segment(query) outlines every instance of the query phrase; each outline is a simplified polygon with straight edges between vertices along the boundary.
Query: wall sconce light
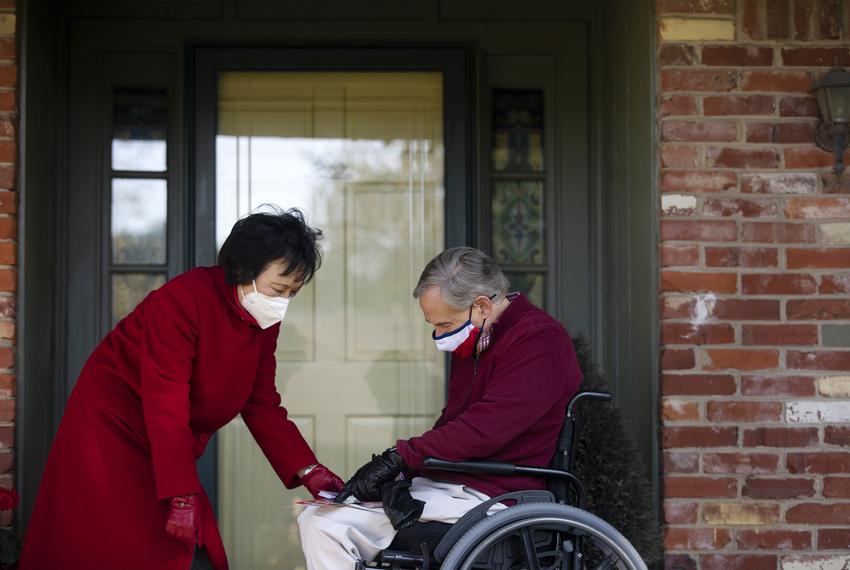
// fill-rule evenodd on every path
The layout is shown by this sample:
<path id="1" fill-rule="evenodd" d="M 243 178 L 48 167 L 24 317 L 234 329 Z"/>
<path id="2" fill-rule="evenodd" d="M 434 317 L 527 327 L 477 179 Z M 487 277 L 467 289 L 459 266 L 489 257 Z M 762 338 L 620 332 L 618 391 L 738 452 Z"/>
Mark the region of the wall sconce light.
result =
<path id="1" fill-rule="evenodd" d="M 835 165 L 832 171 L 839 175 L 845 168 L 843 159 L 844 151 L 850 144 L 850 72 L 842 68 L 834 67 L 824 75 L 821 79 L 811 90 L 816 94 L 822 119 L 817 124 L 814 137 L 817 145 L 824 150 L 834 152 L 835 156 Z"/>

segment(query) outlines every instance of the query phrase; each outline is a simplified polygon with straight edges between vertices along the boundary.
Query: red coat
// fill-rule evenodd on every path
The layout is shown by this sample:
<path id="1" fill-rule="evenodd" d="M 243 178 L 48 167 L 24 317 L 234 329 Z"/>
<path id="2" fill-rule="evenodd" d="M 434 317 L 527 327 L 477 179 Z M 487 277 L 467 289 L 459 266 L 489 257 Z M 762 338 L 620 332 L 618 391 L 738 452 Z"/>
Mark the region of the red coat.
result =
<path id="1" fill-rule="evenodd" d="M 164 531 L 171 495 L 202 493 L 202 542 L 217 570 L 227 568 L 227 560 L 211 507 L 198 479 L 196 464 L 212 434 L 240 414 L 286 488 L 301 484 L 295 472 L 317 460 L 295 425 L 288 419 L 275 387 L 275 348 L 280 326 L 262 330 L 240 304 L 235 287 L 227 285 L 220 267 L 197 268 L 173 279 L 150 295 L 101 342 L 88 360 L 71 395 L 54 441 L 26 535 L 20 570 L 189 569 L 193 551 Z"/>

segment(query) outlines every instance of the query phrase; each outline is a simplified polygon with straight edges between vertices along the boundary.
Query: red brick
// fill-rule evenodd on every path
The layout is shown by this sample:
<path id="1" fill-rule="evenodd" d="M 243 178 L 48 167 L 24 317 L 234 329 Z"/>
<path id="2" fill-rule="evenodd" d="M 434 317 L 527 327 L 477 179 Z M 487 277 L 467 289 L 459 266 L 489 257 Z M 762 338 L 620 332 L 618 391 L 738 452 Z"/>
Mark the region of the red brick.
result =
<path id="1" fill-rule="evenodd" d="M 844 446 L 850 447 L 850 426 L 826 426 L 824 436 L 824 440 L 825 444 Z"/>
<path id="2" fill-rule="evenodd" d="M 679 295 L 662 297 L 659 309 L 661 319 L 686 318 L 692 318 L 694 315 L 694 309 L 696 305 L 697 299 L 693 297 L 685 297 Z"/>
<path id="3" fill-rule="evenodd" d="M 15 141 L 0 141 L 0 162 L 7 163 L 11 163 L 16 162 L 17 152 L 17 147 Z"/>
<path id="4" fill-rule="evenodd" d="M 714 324 L 694 325 L 690 323 L 667 322 L 662 324 L 661 335 L 661 343 L 665 345 L 672 344 L 727 344 L 734 343 L 735 337 L 733 328 L 728 324 Z"/>
<path id="5" fill-rule="evenodd" d="M 806 41 L 821 39 L 838 39 L 840 35 L 840 23 L 838 13 L 840 9 L 835 0 L 822 1 L 814 0 L 793 0 L 794 39 Z"/>
<path id="6" fill-rule="evenodd" d="M 764 473 L 775 473 L 779 465 L 779 455 L 774 453 L 705 453 L 703 457 L 704 472 L 709 473 L 730 473 L 741 474 Z"/>
<path id="7" fill-rule="evenodd" d="M 741 91 L 758 91 L 788 93 L 794 92 L 805 93 L 811 89 L 813 82 L 808 72 L 804 71 L 773 70 L 768 71 L 743 71 L 741 77 Z"/>
<path id="8" fill-rule="evenodd" d="M 694 558 L 686 554 L 665 554 L 664 559 L 664 570 L 697 570 L 697 562 Z"/>
<path id="9" fill-rule="evenodd" d="M 661 14 L 675 13 L 686 14 L 722 14 L 731 15 L 735 14 L 735 0 L 658 0 L 657 5 L 657 11 Z"/>
<path id="10" fill-rule="evenodd" d="M 692 369 L 695 365 L 695 357 L 692 349 L 663 349 L 661 352 L 661 364 L 662 370 Z"/>
<path id="11" fill-rule="evenodd" d="M 716 45 L 709 45 L 702 48 L 702 64 L 709 66 L 743 66 L 748 67 L 769 66 L 773 65 L 773 50 L 768 47 L 744 46 Z"/>
<path id="12" fill-rule="evenodd" d="M 0 317 L 14 318 L 16 313 L 16 301 L 14 296 L 6 295 L 0 295 Z"/>
<path id="13" fill-rule="evenodd" d="M 15 64 L 0 64 L 0 86 L 5 87 L 16 87 L 17 83 L 17 67 Z"/>
<path id="14" fill-rule="evenodd" d="M 788 66 L 819 67 L 832 67 L 836 65 L 845 67 L 850 65 L 850 49 L 838 47 L 795 47 L 782 49 L 782 55 L 783 65 Z"/>
<path id="15" fill-rule="evenodd" d="M 679 91 L 728 92 L 736 88 L 737 84 L 736 73 L 731 71 L 715 70 L 681 69 L 664 69 L 661 73 L 661 92 Z"/>
<path id="16" fill-rule="evenodd" d="M 16 45 L 15 38 L 2 38 L 0 41 L 0 59 L 5 60 L 15 60 L 16 56 Z"/>
<path id="17" fill-rule="evenodd" d="M 811 194 L 817 192 L 817 180 L 816 175 L 809 173 L 790 173 L 781 172 L 775 173 L 742 174 L 741 179 L 741 192 L 746 193 L 769 194 Z"/>
<path id="18" fill-rule="evenodd" d="M 734 446 L 737 441 L 737 429 L 733 427 L 706 427 L 685 426 L 681 427 L 664 427 L 662 431 L 662 448 L 691 447 L 721 447 Z"/>
<path id="19" fill-rule="evenodd" d="M 755 40 L 762 40 L 766 39 L 766 19 L 765 8 L 763 0 L 739 0 L 739 4 L 742 5 L 741 12 L 741 29 L 744 37 Z"/>
<path id="20" fill-rule="evenodd" d="M 665 141 L 710 142 L 733 142 L 737 140 L 737 125 L 731 121 L 697 121 L 675 120 L 667 120 L 662 123 L 661 139 Z"/>
<path id="21" fill-rule="evenodd" d="M 10 449 L 14 448 L 14 444 L 15 436 L 14 428 L 9 426 L 10 427 L 0 427 L 0 448 L 6 449 Z"/>
<path id="22" fill-rule="evenodd" d="M 759 376 L 746 376 L 742 377 L 742 394 L 750 396 L 771 396 L 800 397 L 815 396 L 815 382 L 814 378 L 802 376 Z"/>
<path id="23" fill-rule="evenodd" d="M 713 422 L 732 422 L 737 423 L 777 421 L 781 419 L 783 411 L 783 405 L 778 402 L 744 401 L 709 401 L 707 409 L 707 418 Z"/>
<path id="24" fill-rule="evenodd" d="M 735 241 L 737 237 L 737 227 L 735 221 L 701 221 L 695 222 L 684 220 L 662 220 L 660 234 L 662 240 L 711 241 Z"/>
<path id="25" fill-rule="evenodd" d="M 834 166 L 834 156 L 832 152 L 828 152 L 814 146 L 809 147 L 801 147 L 785 148 L 784 153 L 785 167 L 790 169 L 825 168 Z M 844 154 L 844 163 L 850 163 L 850 150 Z"/>
<path id="26" fill-rule="evenodd" d="M 699 454 L 691 452 L 675 452 L 665 451 L 663 455 L 663 471 L 665 474 L 670 473 L 696 473 L 699 468 Z"/>
<path id="27" fill-rule="evenodd" d="M 818 345 L 818 327 L 814 325 L 743 325 L 742 338 L 744 345 Z"/>
<path id="28" fill-rule="evenodd" d="M 819 28 L 817 38 L 829 40 L 840 39 L 842 26 L 841 17 L 840 0 L 818 0 L 818 4 Z"/>
<path id="29" fill-rule="evenodd" d="M 702 570 L 775 570 L 777 566 L 777 560 L 775 555 L 724 554 L 715 554 L 700 556 L 700 566 Z"/>
<path id="30" fill-rule="evenodd" d="M 6 474 L 11 473 L 14 467 L 14 452 L 6 451 L 0 454 L 0 473 Z"/>
<path id="31" fill-rule="evenodd" d="M 9 113 L 13 113 L 17 112 L 17 105 L 15 91 L 11 90 L 7 91 L 0 91 L 0 112 Z"/>
<path id="32" fill-rule="evenodd" d="M 798 143 L 806 143 L 814 140 L 814 123 L 779 123 L 775 125 L 773 141 L 781 144 Z"/>
<path id="33" fill-rule="evenodd" d="M 813 294 L 817 288 L 815 278 L 807 274 L 799 274 L 785 273 L 773 274 L 768 273 L 764 274 L 748 274 L 742 275 L 742 293 L 750 295 L 777 295 L 800 294 Z"/>
<path id="34" fill-rule="evenodd" d="M 13 422 L 15 418 L 15 400 L 11 399 L 0 399 L 0 422 Z"/>
<path id="35" fill-rule="evenodd" d="M 694 46 L 688 45 L 674 45 L 668 44 L 661 47 L 659 55 L 659 61 L 662 66 L 687 66 L 695 64 L 698 58 Z"/>
<path id="36" fill-rule="evenodd" d="M 779 301 L 773 300 L 729 299 L 718 299 L 715 303 L 713 314 L 715 318 L 723 320 L 778 320 L 780 315 Z"/>
<path id="37" fill-rule="evenodd" d="M 14 292 L 17 288 L 17 272 L 13 269 L 0 269 L 0 292 Z"/>
<path id="38" fill-rule="evenodd" d="M 725 370 L 729 369 L 744 370 L 760 370 L 777 368 L 779 364 L 779 351 L 756 349 L 727 349 L 713 348 L 705 350 L 708 361 L 704 370 Z"/>
<path id="39" fill-rule="evenodd" d="M 850 477 L 825 477 L 823 483 L 823 496 L 831 498 L 850 498 Z"/>
<path id="40" fill-rule="evenodd" d="M 812 533 L 808 530 L 770 530 L 742 530 L 737 535 L 738 548 L 745 550 L 803 550 L 810 549 L 812 545 Z"/>
<path id="41" fill-rule="evenodd" d="M 779 109 L 781 117 L 819 117 L 819 109 L 817 101 L 813 96 L 806 97 L 784 97 L 779 100 Z"/>
<path id="42" fill-rule="evenodd" d="M 850 528 L 837 529 L 833 528 L 822 528 L 818 530 L 818 540 L 817 547 L 821 550 L 845 550 L 850 548 Z"/>
<path id="43" fill-rule="evenodd" d="M 824 370 L 850 371 L 850 351 L 788 351 L 786 355 L 786 361 L 788 369 Z"/>
<path id="44" fill-rule="evenodd" d="M 734 293 L 737 289 L 737 274 L 733 273 L 677 272 L 666 270 L 662 272 L 661 286 L 663 291 L 689 292 L 701 292 Z"/>
<path id="45" fill-rule="evenodd" d="M 0 213 L 5 214 L 15 214 L 17 207 L 17 193 L 13 191 L 4 191 L 0 190 Z"/>
<path id="46" fill-rule="evenodd" d="M 17 251 L 17 244 L 13 242 L 0 242 L 0 264 L 14 265 L 16 263 Z"/>
<path id="47" fill-rule="evenodd" d="M 698 518 L 699 502 L 664 501 L 664 522 L 668 524 L 696 524 Z"/>
<path id="48" fill-rule="evenodd" d="M 813 453 L 803 452 L 787 453 L 787 468 L 790 473 L 822 474 L 850 472 L 850 453 L 842 452 L 819 452 Z"/>
<path id="49" fill-rule="evenodd" d="M 680 266 L 693 266 L 697 264 L 699 260 L 699 247 L 694 245 L 674 244 L 665 243 L 661 247 L 661 263 L 663 267 Z M 0 263 L 2 260 L 2 244 L 0 244 Z"/>
<path id="50" fill-rule="evenodd" d="M 736 393 L 735 379 L 729 375 L 684 375 L 664 374 L 662 378 L 662 392 L 664 396 L 683 395 L 731 395 Z"/>
<path id="51" fill-rule="evenodd" d="M 706 165 L 710 167 L 737 168 L 774 168 L 778 166 L 779 162 L 779 155 L 776 150 L 772 149 L 728 148 L 721 148 L 713 147 L 708 149 L 706 157 Z"/>
<path id="52" fill-rule="evenodd" d="M 791 479 L 786 476 L 778 479 L 766 478 L 747 478 L 742 491 L 742 496 L 757 499 L 789 499 L 811 497 L 815 495 L 814 481 L 810 479 Z"/>
<path id="53" fill-rule="evenodd" d="M 737 176 L 734 172 L 711 171 L 666 171 L 662 173 L 661 186 L 662 192 L 718 192 L 735 188 L 737 184 Z"/>
<path id="54" fill-rule="evenodd" d="M 687 95 L 663 95 L 660 106 L 660 114 L 662 117 L 682 115 L 697 115 L 697 107 L 695 97 Z"/>
<path id="55" fill-rule="evenodd" d="M 822 192 L 829 194 L 850 194 L 850 177 L 845 172 L 839 175 L 832 172 L 823 172 L 821 176 L 822 180 Z"/>
<path id="56" fill-rule="evenodd" d="M 850 218 L 850 198 L 838 197 L 792 197 L 788 201 L 784 210 L 786 217 L 795 218 L 818 219 L 827 219 Z"/>
<path id="57" fill-rule="evenodd" d="M 16 380 L 14 375 L 10 374 L 0 374 L 0 396 L 9 397 L 14 397 L 16 392 Z"/>
<path id="58" fill-rule="evenodd" d="M 850 272 L 841 274 L 823 275 L 821 278 L 821 284 L 818 292 L 824 294 L 850 293 Z"/>
<path id="59" fill-rule="evenodd" d="M 730 96 L 709 96 L 704 98 L 703 103 L 704 116 L 755 115 L 772 115 L 775 110 L 774 97 L 765 95 L 750 95 L 740 96 L 728 95 Z"/>
<path id="60" fill-rule="evenodd" d="M 699 405 L 695 402 L 686 402 L 679 400 L 674 400 L 666 399 L 662 401 L 661 410 L 661 415 L 663 422 L 688 421 L 699 421 L 700 417 Z"/>
<path id="61" fill-rule="evenodd" d="M 774 243 L 813 243 L 816 238 L 815 226 L 808 224 L 802 224 L 775 222 L 744 222 L 742 225 L 742 237 L 743 241 L 751 242 Z"/>
<path id="62" fill-rule="evenodd" d="M 689 168 L 698 166 L 698 149 L 694 147 L 665 144 L 661 148 L 661 164 L 663 168 Z"/>
<path id="63" fill-rule="evenodd" d="M 12 368 L 14 365 L 14 351 L 10 348 L 4 347 L 0 347 L 0 368 Z"/>
<path id="64" fill-rule="evenodd" d="M 731 543 L 731 534 L 728 529 L 716 528 L 669 528 L 665 529 L 664 548 L 669 551 L 676 550 L 698 551 L 699 550 L 716 550 L 724 547 Z"/>
<path id="65" fill-rule="evenodd" d="M 776 267 L 778 263 L 778 254 L 776 248 L 750 248 L 728 247 L 705 247 L 705 264 L 709 267 Z"/>
<path id="66" fill-rule="evenodd" d="M 0 188 L 9 189 L 14 189 L 15 185 L 15 171 L 13 165 L 0 165 Z"/>
<path id="67" fill-rule="evenodd" d="M 787 318 L 790 320 L 825 320 L 850 319 L 850 301 L 842 299 L 792 299 L 787 302 L 786 311 Z"/>
<path id="68" fill-rule="evenodd" d="M 15 125 L 12 121 L 0 119 L 0 137 L 9 137 L 14 138 L 16 129 L 15 130 Z"/>
<path id="69" fill-rule="evenodd" d="M 763 428 L 748 429 L 744 431 L 743 444 L 746 447 L 780 447 L 784 448 L 789 447 L 809 447 L 818 445 L 819 440 L 817 428 L 785 428 L 781 427 L 771 428 Z"/>
<path id="70" fill-rule="evenodd" d="M 786 522 L 792 524 L 824 524 L 833 525 L 850 524 L 850 502 L 829 504 L 811 503 L 801 504 L 791 507 L 786 513 Z"/>
<path id="71" fill-rule="evenodd" d="M 719 216 L 726 217 L 741 216 L 745 218 L 772 218 L 778 216 L 777 204 L 772 200 L 733 199 L 729 198 L 713 198 L 704 200 L 702 212 L 703 216 Z"/>
<path id="72" fill-rule="evenodd" d="M 773 142 L 775 126 L 773 123 L 746 123 L 746 142 L 751 143 L 768 143 Z"/>
<path id="73" fill-rule="evenodd" d="M 734 498 L 737 494 L 737 481 L 733 478 L 717 478 L 686 476 L 665 476 L 664 481 L 664 497 L 669 498 Z"/>
<path id="74" fill-rule="evenodd" d="M 850 247 L 843 248 L 788 248 L 786 254 L 786 264 L 789 269 L 814 268 L 820 269 L 839 268 L 850 268 Z"/>

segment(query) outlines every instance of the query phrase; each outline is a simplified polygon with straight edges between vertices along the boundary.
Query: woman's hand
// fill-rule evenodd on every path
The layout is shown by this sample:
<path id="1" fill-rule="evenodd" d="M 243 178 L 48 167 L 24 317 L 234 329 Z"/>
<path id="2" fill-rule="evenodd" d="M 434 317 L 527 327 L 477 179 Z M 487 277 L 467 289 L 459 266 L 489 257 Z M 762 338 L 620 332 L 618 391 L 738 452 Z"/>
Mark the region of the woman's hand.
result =
<path id="1" fill-rule="evenodd" d="M 320 499 L 319 492 L 322 491 L 337 493 L 341 491 L 343 487 L 343 480 L 322 464 L 308 467 L 299 472 L 299 476 L 303 484 L 315 499 Z"/>
<path id="2" fill-rule="evenodd" d="M 170 499 L 170 509 L 166 525 L 166 532 L 173 537 L 189 546 L 193 546 L 200 542 L 200 507 L 197 493 L 191 495 L 175 496 Z"/>
<path id="3" fill-rule="evenodd" d="M 345 485 L 334 501 L 340 503 L 352 495 L 360 501 L 382 501 L 382 483 L 395 480 L 399 474 L 409 472 L 408 468 L 402 459 L 397 453 L 394 447 L 386 450 L 380 455 L 373 455 L 372 460 L 360 467 L 351 479 Z"/>

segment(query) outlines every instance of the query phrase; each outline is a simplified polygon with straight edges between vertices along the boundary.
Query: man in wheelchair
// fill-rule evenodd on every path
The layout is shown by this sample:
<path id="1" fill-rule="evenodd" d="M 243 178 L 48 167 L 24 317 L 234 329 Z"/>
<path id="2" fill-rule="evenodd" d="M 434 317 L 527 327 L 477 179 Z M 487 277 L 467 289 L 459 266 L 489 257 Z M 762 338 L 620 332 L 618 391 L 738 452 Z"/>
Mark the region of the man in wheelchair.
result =
<path id="1" fill-rule="evenodd" d="M 434 546 L 458 519 L 490 498 L 516 491 L 544 489 L 545 479 L 533 476 L 432 470 L 424 466 L 428 456 L 455 462 L 477 460 L 547 468 L 562 428 L 567 404 L 578 389 L 582 377 L 571 340 L 563 325 L 519 294 L 508 292 L 509 282 L 493 259 L 474 248 L 460 247 L 443 251 L 426 266 L 414 291 L 427 323 L 434 328 L 433 337 L 438 349 L 452 353 L 447 403 L 432 429 L 416 437 L 400 441 L 358 469 L 336 500 L 382 501 L 385 508 L 341 507 L 309 507 L 297 518 L 309 570 L 334 570 L 360 567 L 389 547 L 417 551 L 420 544 Z M 400 528 L 404 544 L 393 543 Z M 489 509 L 505 508 L 499 502 Z"/>

